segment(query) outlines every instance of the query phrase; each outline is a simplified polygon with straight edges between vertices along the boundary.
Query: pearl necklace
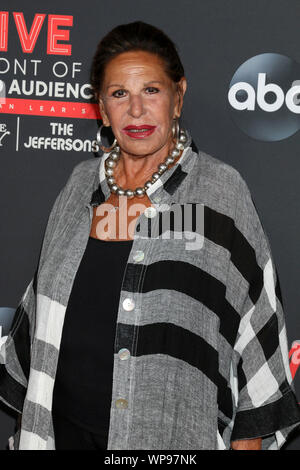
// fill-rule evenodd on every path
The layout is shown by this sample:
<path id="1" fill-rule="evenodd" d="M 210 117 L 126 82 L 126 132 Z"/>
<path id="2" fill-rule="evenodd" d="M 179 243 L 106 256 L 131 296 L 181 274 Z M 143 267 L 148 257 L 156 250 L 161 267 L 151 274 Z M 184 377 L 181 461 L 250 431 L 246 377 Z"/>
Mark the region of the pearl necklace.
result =
<path id="1" fill-rule="evenodd" d="M 156 172 L 153 173 L 151 179 L 145 182 L 144 187 L 138 187 L 133 190 L 129 189 L 124 189 L 117 185 L 114 176 L 114 170 L 120 157 L 120 146 L 115 146 L 105 161 L 105 169 L 106 179 L 112 193 L 119 195 L 117 196 L 124 195 L 130 199 L 136 196 L 140 198 L 144 196 L 147 189 L 158 180 L 161 175 L 163 174 L 179 155 L 180 151 L 184 149 L 184 145 L 187 141 L 187 136 L 184 130 L 182 128 L 179 133 L 177 141 L 173 150 L 172 150 L 171 154 L 166 157 L 163 163 L 159 164 Z"/>

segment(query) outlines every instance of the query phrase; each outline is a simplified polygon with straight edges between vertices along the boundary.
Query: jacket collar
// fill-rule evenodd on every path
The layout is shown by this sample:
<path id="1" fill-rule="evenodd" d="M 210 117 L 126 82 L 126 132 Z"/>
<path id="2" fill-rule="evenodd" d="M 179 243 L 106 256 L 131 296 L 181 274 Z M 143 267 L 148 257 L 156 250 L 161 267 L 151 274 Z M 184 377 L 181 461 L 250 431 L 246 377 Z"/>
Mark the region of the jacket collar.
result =
<path id="1" fill-rule="evenodd" d="M 146 193 L 152 203 L 163 202 L 168 202 L 170 198 L 180 186 L 192 168 L 198 155 L 198 150 L 192 139 L 190 132 L 186 131 L 188 139 L 185 145 L 185 148 L 180 158 L 174 166 L 161 175 L 159 179 L 149 188 L 147 189 Z M 109 154 L 110 153 L 104 153 L 100 159 L 100 160 L 94 184 L 94 188 L 90 202 L 93 207 L 97 206 L 107 200 L 110 195 L 110 190 L 106 180 L 104 163 Z"/>

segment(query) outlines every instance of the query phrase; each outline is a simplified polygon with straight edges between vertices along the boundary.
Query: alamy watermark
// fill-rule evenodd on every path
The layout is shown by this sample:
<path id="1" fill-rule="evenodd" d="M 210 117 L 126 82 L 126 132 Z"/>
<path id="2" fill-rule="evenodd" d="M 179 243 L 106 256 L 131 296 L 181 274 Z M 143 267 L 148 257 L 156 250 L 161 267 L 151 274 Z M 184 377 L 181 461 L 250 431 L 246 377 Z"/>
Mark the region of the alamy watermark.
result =
<path id="1" fill-rule="evenodd" d="M 110 203 L 103 203 L 97 207 L 95 215 L 102 218 L 96 225 L 96 233 L 98 238 L 102 238 L 102 234 L 106 233 L 108 239 L 132 239 L 141 238 L 145 239 L 150 238 L 168 240 L 172 239 L 177 240 L 186 239 L 185 250 L 198 250 L 202 248 L 204 241 L 204 205 L 200 203 L 172 203 L 171 205 L 165 204 L 154 204 L 150 206 L 140 203 L 133 204 L 128 207 L 126 196 L 119 196 L 120 202 L 120 207 L 116 210 L 114 205 Z M 139 216 L 140 219 L 137 228 L 136 223 Z M 141 213 L 145 217 L 140 217 Z M 118 228 L 118 238 L 117 235 L 117 226 Z"/>

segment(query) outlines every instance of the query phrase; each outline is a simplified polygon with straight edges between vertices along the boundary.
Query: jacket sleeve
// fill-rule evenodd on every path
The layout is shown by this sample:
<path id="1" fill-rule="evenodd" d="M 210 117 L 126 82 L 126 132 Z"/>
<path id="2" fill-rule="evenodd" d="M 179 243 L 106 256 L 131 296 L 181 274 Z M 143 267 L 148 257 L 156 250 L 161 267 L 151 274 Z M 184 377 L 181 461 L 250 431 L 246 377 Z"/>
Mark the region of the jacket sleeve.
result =
<path id="1" fill-rule="evenodd" d="M 21 413 L 26 392 L 28 376 L 29 376 L 30 352 L 30 325 L 35 314 L 35 296 L 33 286 L 35 276 L 28 285 L 16 309 L 10 330 L 5 342 L 2 344 L 0 354 L 0 399 L 8 406 Z"/>
<path id="2" fill-rule="evenodd" d="M 66 184 L 59 193 L 56 198 L 48 218 L 42 239 L 41 247 L 35 272 L 24 293 L 16 309 L 10 330 L 4 344 L 3 341 L 0 350 L 0 400 L 19 413 L 22 413 L 27 387 L 30 369 L 31 355 L 31 348 L 33 340 L 35 328 L 36 304 L 36 297 L 39 267 L 41 258 L 46 251 L 56 225 L 62 205 L 65 203 L 71 183 L 73 173 L 74 169 Z"/>
<path id="3" fill-rule="evenodd" d="M 256 207 L 246 183 L 241 176 L 235 220 L 236 235 L 235 240 L 235 255 L 239 260 L 239 266 L 243 266 L 243 274 L 247 281 L 248 286 L 241 309 L 241 317 L 237 337 L 234 348 L 234 371 L 236 387 L 235 393 L 236 411 L 231 438 L 232 441 L 262 437 L 262 449 L 279 449 L 285 442 L 288 436 L 300 423 L 300 412 L 294 390 L 289 364 L 288 347 L 282 297 L 278 275 L 268 237 L 257 212 Z"/>

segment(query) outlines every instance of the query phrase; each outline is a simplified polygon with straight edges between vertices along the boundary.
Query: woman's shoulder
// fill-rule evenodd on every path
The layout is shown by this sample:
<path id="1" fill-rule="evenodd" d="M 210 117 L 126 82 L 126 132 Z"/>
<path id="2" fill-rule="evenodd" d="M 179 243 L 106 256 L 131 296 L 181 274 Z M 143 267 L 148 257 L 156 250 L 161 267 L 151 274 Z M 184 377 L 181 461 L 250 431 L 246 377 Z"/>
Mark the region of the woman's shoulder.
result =
<path id="1" fill-rule="evenodd" d="M 71 172 L 70 178 L 71 176 L 73 180 L 79 179 L 82 183 L 83 178 L 89 179 L 91 175 L 95 174 L 95 172 L 100 163 L 100 161 L 101 157 L 93 157 L 81 161 L 74 166 Z"/>
<path id="2" fill-rule="evenodd" d="M 61 192 L 68 198 L 70 194 L 76 194 L 79 198 L 79 195 L 84 193 L 90 191 L 91 185 L 94 180 L 97 170 L 99 167 L 101 157 L 96 157 L 83 160 L 74 165 Z"/>
<path id="3" fill-rule="evenodd" d="M 197 181 L 198 190 L 202 197 L 204 193 L 211 197 L 213 201 L 219 200 L 225 202 L 229 198 L 231 201 L 242 194 L 250 193 L 248 185 L 244 176 L 239 169 L 217 157 L 202 150 L 198 150 L 198 154 L 197 165 L 194 173 Z"/>
<path id="4" fill-rule="evenodd" d="M 200 150 L 198 153 L 200 158 L 199 159 L 199 170 L 202 175 L 206 177 L 222 183 L 225 185 L 229 185 L 240 186 L 241 182 L 245 182 L 244 178 L 240 171 L 234 166 L 211 154 L 209 154 L 204 151 Z"/>
<path id="5" fill-rule="evenodd" d="M 82 198 L 86 198 L 87 194 L 90 194 L 93 183 L 101 157 L 89 158 L 81 161 L 73 166 L 72 170 L 70 171 L 65 183 L 58 194 L 52 208 L 52 212 L 59 212 L 65 208 L 67 204 L 77 204 Z"/>

